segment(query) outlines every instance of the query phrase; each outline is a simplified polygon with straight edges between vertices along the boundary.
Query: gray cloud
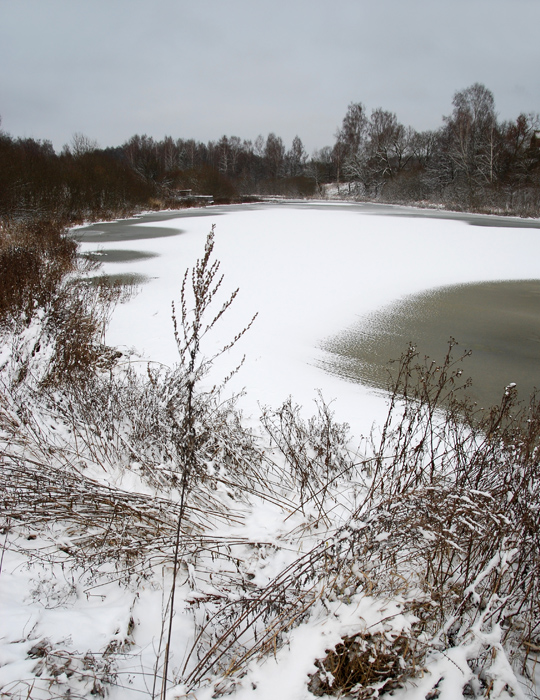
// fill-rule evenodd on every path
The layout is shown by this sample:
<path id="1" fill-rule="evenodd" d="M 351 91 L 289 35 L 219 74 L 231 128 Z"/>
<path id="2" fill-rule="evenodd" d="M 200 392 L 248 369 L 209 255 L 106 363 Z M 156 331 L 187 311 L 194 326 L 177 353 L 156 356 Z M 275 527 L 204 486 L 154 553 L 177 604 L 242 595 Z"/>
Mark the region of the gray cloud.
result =
<path id="1" fill-rule="evenodd" d="M 330 143 L 350 101 L 363 101 L 369 109 L 381 106 L 396 112 L 400 120 L 417 128 L 436 128 L 450 111 L 453 93 L 479 80 L 493 91 L 502 118 L 516 117 L 521 111 L 539 111 L 540 79 L 537 31 L 540 24 L 540 4 L 535 0 L 371 0 L 277 0 L 265 4 L 252 0 L 153 0 L 94 0 L 82 3 L 71 0 L 0 0 L 0 112 L 5 130 L 14 135 L 50 138 L 58 149 L 76 132 L 84 132 L 104 146 L 119 144 L 135 133 L 206 140 L 219 138 L 224 133 L 251 139 L 274 130 L 288 142 L 298 133 L 310 150 Z"/>

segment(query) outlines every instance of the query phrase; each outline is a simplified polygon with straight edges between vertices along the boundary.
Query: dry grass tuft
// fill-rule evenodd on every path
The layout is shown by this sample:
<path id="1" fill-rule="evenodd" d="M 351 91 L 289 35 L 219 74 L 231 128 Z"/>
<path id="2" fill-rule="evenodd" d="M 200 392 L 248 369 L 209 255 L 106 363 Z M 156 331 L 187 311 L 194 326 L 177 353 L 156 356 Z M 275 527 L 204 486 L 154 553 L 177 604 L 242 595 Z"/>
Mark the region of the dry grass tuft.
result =
<path id="1" fill-rule="evenodd" d="M 308 688 L 313 695 L 318 696 L 329 695 L 346 696 L 359 700 L 367 700 L 400 687 L 406 679 L 416 674 L 419 669 L 416 639 L 402 633 L 391 636 L 381 632 L 372 634 L 364 633 L 344 637 L 333 650 L 326 650 L 326 657 L 316 661 L 317 672 L 309 676 Z"/>

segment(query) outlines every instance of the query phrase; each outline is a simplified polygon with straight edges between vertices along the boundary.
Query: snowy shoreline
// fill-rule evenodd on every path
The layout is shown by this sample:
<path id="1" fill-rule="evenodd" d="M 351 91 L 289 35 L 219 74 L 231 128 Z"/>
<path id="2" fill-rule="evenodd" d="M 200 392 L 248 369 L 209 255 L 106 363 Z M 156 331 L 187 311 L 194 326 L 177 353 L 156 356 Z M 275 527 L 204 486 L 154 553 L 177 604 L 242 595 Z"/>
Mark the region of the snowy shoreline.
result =
<path id="1" fill-rule="evenodd" d="M 376 434 L 358 450 L 359 436 L 386 415 L 386 398 L 320 371 L 320 339 L 358 318 L 417 289 L 484 276 L 532 277 L 540 250 L 534 231 L 464 226 L 463 222 L 380 216 L 339 207 L 258 207 L 253 210 L 220 209 L 156 222 L 172 235 L 154 236 L 147 222 L 138 221 L 102 242 L 102 251 L 124 251 L 104 264 L 104 272 L 147 274 L 149 281 L 132 300 L 117 307 L 106 339 L 108 344 L 138 348 L 112 368 L 95 372 L 85 384 L 36 391 L 30 371 L 21 376 L 17 358 L 5 364 L 6 390 L 2 396 L 1 454 L 5 512 L 0 559 L 0 691 L 8 697 L 47 700 L 61 696 L 157 697 L 161 683 L 170 591 L 176 590 L 167 700 L 205 700 L 230 694 L 239 700 L 312 700 L 314 692 L 350 688 L 334 675 L 337 652 L 367 664 L 355 685 L 391 691 L 395 699 L 453 698 L 476 691 L 502 699 L 533 697 L 536 638 L 521 631 L 538 622 L 537 598 L 525 593 L 538 584 L 535 543 L 539 496 L 535 462 L 490 437 L 469 476 L 470 433 L 449 420 L 441 449 L 430 453 L 434 404 L 411 404 L 403 429 L 378 450 Z M 197 387 L 211 390 L 245 353 L 246 364 L 231 383 L 231 392 L 247 388 L 238 405 L 253 419 L 245 421 L 231 411 L 223 396 L 199 393 L 201 412 L 186 426 L 186 394 L 196 375 L 165 370 L 179 359 L 171 321 L 171 297 L 178 302 L 183 273 L 200 259 L 209 228 L 215 221 L 225 300 L 238 284 L 240 293 L 204 349 L 208 357 L 243 329 L 257 311 L 256 324 Z M 37 322 L 15 340 L 38 369 L 48 362 L 46 338 L 40 348 Z M 180 488 L 192 435 L 198 439 L 184 519 Z M 321 402 L 312 421 L 319 388 L 339 421 L 351 423 L 351 435 L 334 422 Z M 516 676 L 510 661 L 522 668 L 529 662 L 530 680 Z M 173 575 L 175 537 L 180 548 L 178 580 Z M 95 250 L 95 241 L 80 244 L 82 254 Z M 260 403 L 274 406 L 259 420 Z M 524 611 L 514 626 L 517 608 Z"/>

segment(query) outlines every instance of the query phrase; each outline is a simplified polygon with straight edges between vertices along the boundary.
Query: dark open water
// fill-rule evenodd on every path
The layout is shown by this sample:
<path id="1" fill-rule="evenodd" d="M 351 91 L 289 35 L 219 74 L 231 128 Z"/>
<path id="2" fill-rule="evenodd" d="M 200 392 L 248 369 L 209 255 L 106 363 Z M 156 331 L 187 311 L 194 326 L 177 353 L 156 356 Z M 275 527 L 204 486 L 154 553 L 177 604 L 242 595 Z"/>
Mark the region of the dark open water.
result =
<path id="1" fill-rule="evenodd" d="M 323 346 L 330 354 L 326 369 L 352 380 L 380 388 L 388 388 L 390 359 L 398 359 L 411 342 L 417 347 L 421 359 L 427 356 L 439 363 L 445 356 L 451 336 L 459 342 L 452 355 L 457 358 L 467 350 L 472 350 L 472 354 L 463 361 L 464 377 L 472 377 L 473 383 L 467 394 L 484 406 L 499 402 L 506 385 L 516 382 L 520 397 L 526 399 L 536 387 L 540 388 L 540 280 L 490 282 L 446 287 L 410 297 L 390 307 L 378 311 L 336 337 L 326 341 Z"/>

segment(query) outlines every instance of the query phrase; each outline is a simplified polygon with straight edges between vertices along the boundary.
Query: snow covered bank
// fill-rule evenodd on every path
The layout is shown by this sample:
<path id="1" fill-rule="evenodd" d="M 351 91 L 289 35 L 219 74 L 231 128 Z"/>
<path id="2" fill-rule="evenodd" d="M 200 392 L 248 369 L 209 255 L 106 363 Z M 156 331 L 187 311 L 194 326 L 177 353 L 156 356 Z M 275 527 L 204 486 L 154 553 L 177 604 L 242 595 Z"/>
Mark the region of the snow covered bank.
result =
<path id="1" fill-rule="evenodd" d="M 536 455 L 540 416 L 537 411 L 516 426 L 512 387 L 501 412 L 476 429 L 463 427 L 457 413 L 434 419 L 439 380 L 453 382 L 452 374 L 434 367 L 413 386 L 432 389 L 425 399 L 406 401 L 400 429 L 384 431 L 380 442 L 360 453 L 320 402 L 315 418 L 306 422 L 292 401 L 264 414 L 255 432 L 217 394 L 191 393 L 197 372 L 159 370 L 159 360 L 173 364 L 177 357 L 170 321 L 170 297 L 178 299 L 183 271 L 201 255 L 210 217 L 181 217 L 182 235 L 137 240 L 161 256 L 106 265 L 113 272 L 140 271 L 155 277 L 136 299 L 118 308 L 110 334 L 145 347 L 153 369 L 138 374 L 127 365 L 98 369 L 81 383 L 41 388 L 28 370 L 42 362 L 38 321 L 19 358 L 3 366 L 0 399 L 0 448 L 2 495 L 0 598 L 0 692 L 9 699 L 109 696 L 114 699 L 160 696 L 172 589 L 175 593 L 167 700 L 207 700 L 234 693 L 237 698 L 303 700 L 327 693 L 364 700 L 384 692 L 417 700 L 471 696 L 532 697 L 540 614 L 538 548 L 540 487 Z M 426 283 L 426 262 L 415 264 L 397 229 L 389 231 L 348 207 L 298 210 L 279 207 L 219 215 L 216 251 L 228 280 L 235 272 L 244 288 L 206 351 L 218 350 L 259 310 L 258 322 L 239 344 L 249 359 L 237 382 L 249 389 L 243 405 L 254 412 L 257 400 L 277 404 L 290 393 L 309 410 L 315 387 L 320 386 L 354 428 L 371 421 L 384 402 L 319 372 L 317 339 L 351 320 L 355 314 Z M 366 248 L 394 261 L 394 277 L 381 279 L 367 258 L 350 260 Z M 219 378 L 236 364 L 232 355 L 213 373 Z M 256 230 L 257 215 L 273 224 L 262 237 Z M 486 274 L 502 269 L 503 250 L 499 250 Z M 190 466 L 185 507 L 181 505 L 186 464 Z M 411 230 L 407 237 L 417 254 L 421 241 Z M 462 274 L 456 262 L 439 276 Z M 340 220 L 347 236 L 327 225 Z M 513 274 L 527 268 L 522 255 Z M 423 230 L 423 246 L 435 234 Z M 439 241 L 439 257 L 449 243 Z"/>

